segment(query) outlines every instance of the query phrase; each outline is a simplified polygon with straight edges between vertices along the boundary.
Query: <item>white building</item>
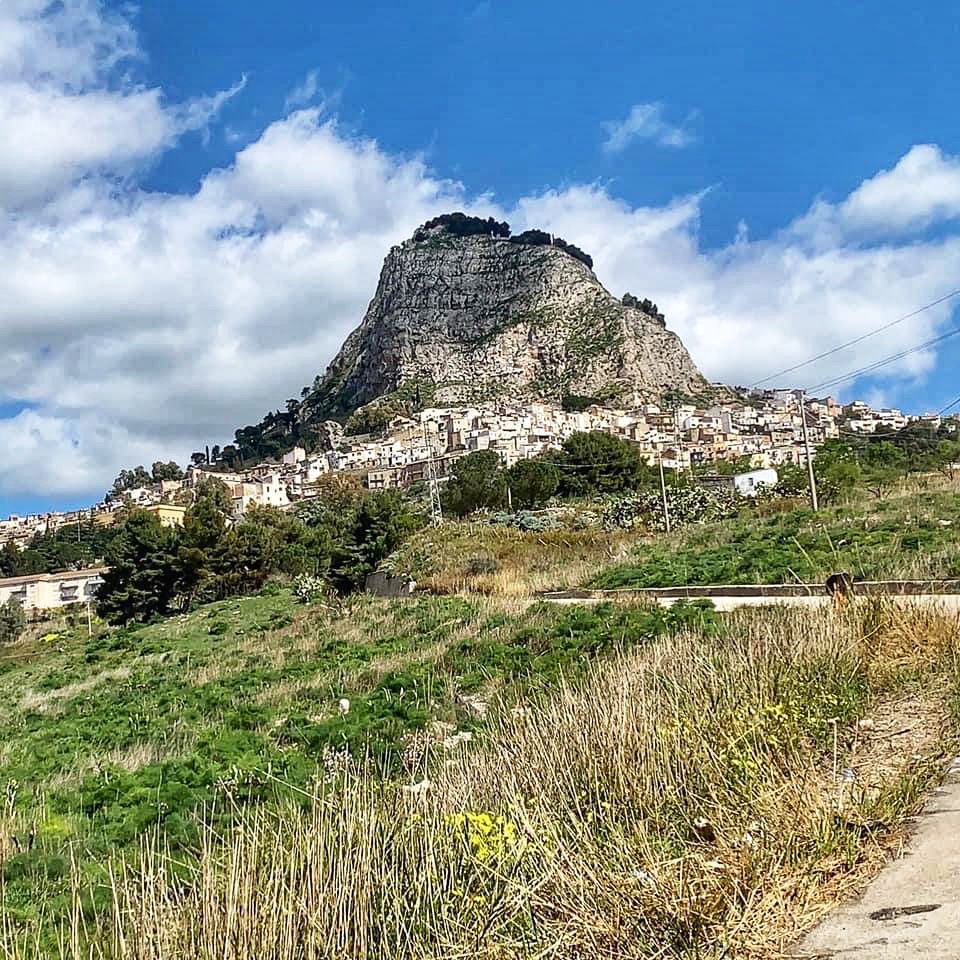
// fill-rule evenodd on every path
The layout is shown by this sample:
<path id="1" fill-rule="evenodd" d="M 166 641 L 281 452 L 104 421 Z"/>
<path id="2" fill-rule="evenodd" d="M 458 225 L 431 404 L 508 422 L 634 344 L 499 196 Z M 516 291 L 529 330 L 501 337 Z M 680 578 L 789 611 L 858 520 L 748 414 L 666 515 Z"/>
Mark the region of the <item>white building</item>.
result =
<path id="1" fill-rule="evenodd" d="M 37 574 L 0 580 L 0 605 L 12 599 L 20 603 L 27 612 L 61 608 L 77 603 L 86 603 L 93 600 L 102 581 L 102 575 L 106 568 L 101 567 L 53 574 Z"/>

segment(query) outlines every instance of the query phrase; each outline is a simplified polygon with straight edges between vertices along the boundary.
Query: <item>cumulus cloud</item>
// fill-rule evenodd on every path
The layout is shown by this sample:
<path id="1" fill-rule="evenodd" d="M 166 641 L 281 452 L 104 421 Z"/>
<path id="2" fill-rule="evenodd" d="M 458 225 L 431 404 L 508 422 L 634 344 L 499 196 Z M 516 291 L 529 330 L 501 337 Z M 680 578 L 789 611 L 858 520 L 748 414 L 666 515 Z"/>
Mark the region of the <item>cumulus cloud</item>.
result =
<path id="1" fill-rule="evenodd" d="M 658 102 L 634 104 L 624 120 L 602 124 L 607 137 L 602 145 L 605 152 L 613 154 L 622 152 L 632 143 L 637 140 L 648 140 L 658 145 L 677 148 L 688 146 L 696 141 L 696 136 L 690 128 L 695 117 L 692 113 L 681 126 L 668 122 L 664 117 L 664 105 Z"/>
<path id="2" fill-rule="evenodd" d="M 683 197 L 661 206 L 633 207 L 596 184 L 534 194 L 507 208 L 431 171 L 421 157 L 394 157 L 371 139 L 349 135 L 315 106 L 278 119 L 238 152 L 229 167 L 209 172 L 192 194 L 154 194 L 111 175 L 138 152 L 123 144 L 89 157 L 67 135 L 58 156 L 71 156 L 70 171 L 48 175 L 26 209 L 17 191 L 0 189 L 0 401 L 27 408 L 0 423 L 0 494 L 100 495 L 121 467 L 186 456 L 206 443 L 228 442 L 234 429 L 281 405 L 324 368 L 371 298 L 385 252 L 426 219 L 453 208 L 508 219 L 517 231 L 534 225 L 566 237 L 594 255 L 598 277 L 613 291 L 654 298 L 710 379 L 747 384 L 854 337 L 951 290 L 960 266 L 960 233 L 952 232 L 954 158 L 921 146 L 835 204 L 818 201 L 773 236 L 752 240 L 744 223 L 726 248 L 706 249 L 698 236 L 704 193 Z M 77 18 L 53 32 L 31 0 L 17 0 L 2 15 L 19 8 L 30 31 L 67 46 L 49 61 L 50 77 L 81 77 L 65 96 L 154 97 L 144 115 L 184 118 L 157 93 L 123 84 L 97 88 L 97 64 L 130 55 L 135 40 L 120 23 L 94 18 L 95 6 L 78 0 L 63 6 Z M 867 363 L 931 336 L 949 315 L 948 303 L 798 374 L 792 385 L 804 386 Z M 19 41 L 0 29 L 0 82 L 43 88 L 32 53 L 39 41 Z M 936 360 L 928 351 L 886 368 L 876 387 L 895 401 L 897 383 L 924 375 Z M 922 192 L 905 190 L 911 169 L 924 171 Z M 941 229 L 917 233 L 924 223 Z M 104 42 L 89 39 L 99 28 Z"/>
<path id="3" fill-rule="evenodd" d="M 767 239 L 750 241 L 742 228 L 729 246 L 716 250 L 703 250 L 698 235 L 701 195 L 681 199 L 660 208 L 633 208 L 592 185 L 546 194 L 521 202 L 523 218 L 575 241 L 594 256 L 597 274 L 614 293 L 627 291 L 655 299 L 708 378 L 731 383 L 750 384 L 872 330 L 954 290 L 960 264 L 960 235 L 950 234 L 919 240 L 899 233 L 896 221 L 889 224 L 883 244 L 843 239 L 831 245 L 799 228 L 807 214 Z M 810 387 L 930 338 L 951 314 L 952 302 L 946 302 L 852 349 L 842 351 L 793 375 L 785 386 Z M 935 365 L 935 353 L 925 350 L 878 371 L 881 378 L 914 379 L 928 373 Z"/>
<path id="4" fill-rule="evenodd" d="M 140 58 L 135 35 L 127 22 L 107 16 L 95 0 L 74 0 L 53 6 L 44 0 L 10 0 L 0 11 L 0 130 L 0 205 L 7 208 L 22 207 L 46 200 L 79 178 L 93 174 L 127 176 L 174 144 L 187 131 L 204 130 L 226 101 L 243 89 L 245 78 L 226 91 L 175 105 L 166 104 L 161 90 L 130 82 L 115 83 L 118 66 Z"/>
<path id="5" fill-rule="evenodd" d="M 838 243 L 850 238 L 889 237 L 891 233 L 922 232 L 932 225 L 960 218 L 960 158 L 945 155 L 936 145 L 924 144 L 912 147 L 891 170 L 884 170 L 866 180 L 841 203 L 831 204 L 821 200 L 814 204 L 808 214 L 797 221 L 794 229 L 822 245 Z"/>

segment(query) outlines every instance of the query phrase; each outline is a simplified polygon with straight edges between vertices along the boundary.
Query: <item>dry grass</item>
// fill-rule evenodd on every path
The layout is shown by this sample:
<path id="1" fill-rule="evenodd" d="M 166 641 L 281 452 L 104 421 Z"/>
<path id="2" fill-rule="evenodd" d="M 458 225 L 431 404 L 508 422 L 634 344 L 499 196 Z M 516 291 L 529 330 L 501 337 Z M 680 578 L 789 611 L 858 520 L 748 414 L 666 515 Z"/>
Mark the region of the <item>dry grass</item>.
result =
<path id="1" fill-rule="evenodd" d="M 448 522 L 441 528 L 426 530 L 402 549 L 396 568 L 411 574 L 424 591 L 447 594 L 455 593 L 508 598 L 529 597 L 544 590 L 569 588 L 587 581 L 609 565 L 624 560 L 640 537 L 639 533 L 620 531 L 610 532 L 596 529 L 555 531 L 525 531 L 482 523 Z"/>
<path id="2" fill-rule="evenodd" d="M 110 768 L 115 768 L 131 773 L 153 764 L 157 764 L 188 753 L 194 746 L 197 738 L 194 733 L 185 730 L 160 742 L 145 741 L 123 748 L 85 756 L 79 759 L 70 767 L 44 782 L 45 790 L 78 785 L 88 775 Z"/>
<path id="3" fill-rule="evenodd" d="M 436 759 L 427 785 L 413 791 L 354 769 L 310 801 L 308 810 L 258 811 L 228 839 L 209 832 L 190 884 L 172 878 L 161 844 L 146 844 L 142 861 L 113 876 L 117 909 L 101 931 L 82 930 L 79 909 L 74 933 L 65 935 L 61 956 L 123 960 L 377 958 L 777 957 L 798 933 L 878 867 L 935 770 L 943 707 L 931 678 L 955 690 L 957 637 L 954 625 L 924 615 L 780 611 L 736 614 L 722 640 L 681 635 L 597 667 L 586 683 L 527 710 L 502 711 L 472 750 Z M 927 722 L 911 750 L 924 747 L 925 761 L 894 764 L 883 724 L 923 701 Z M 869 792 L 843 788 L 840 770 L 849 765 L 872 772 Z M 923 679 L 928 693 L 918 698 L 915 686 L 893 693 L 894 677 Z M 857 722 L 867 709 L 875 722 L 871 738 Z M 889 829 L 854 830 L 882 815 Z"/>

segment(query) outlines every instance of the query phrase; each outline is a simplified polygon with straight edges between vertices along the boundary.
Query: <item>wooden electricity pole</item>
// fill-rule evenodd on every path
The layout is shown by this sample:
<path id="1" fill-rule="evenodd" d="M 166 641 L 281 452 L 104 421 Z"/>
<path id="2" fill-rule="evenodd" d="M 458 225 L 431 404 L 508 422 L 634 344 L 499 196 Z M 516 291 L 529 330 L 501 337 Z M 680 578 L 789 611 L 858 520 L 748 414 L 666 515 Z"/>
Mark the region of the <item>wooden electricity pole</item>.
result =
<path id="1" fill-rule="evenodd" d="M 664 472 L 662 450 L 659 453 L 659 469 L 661 485 L 662 499 L 665 529 L 668 534 L 671 530 L 671 524 L 668 503 L 667 491 Z"/>
<path id="2" fill-rule="evenodd" d="M 817 512 L 819 508 L 818 495 L 816 485 L 814 465 L 809 436 L 805 406 L 805 393 L 801 393 L 800 400 L 800 412 L 802 424 L 803 442 L 804 442 L 810 488 L 810 493 L 812 509 Z"/>

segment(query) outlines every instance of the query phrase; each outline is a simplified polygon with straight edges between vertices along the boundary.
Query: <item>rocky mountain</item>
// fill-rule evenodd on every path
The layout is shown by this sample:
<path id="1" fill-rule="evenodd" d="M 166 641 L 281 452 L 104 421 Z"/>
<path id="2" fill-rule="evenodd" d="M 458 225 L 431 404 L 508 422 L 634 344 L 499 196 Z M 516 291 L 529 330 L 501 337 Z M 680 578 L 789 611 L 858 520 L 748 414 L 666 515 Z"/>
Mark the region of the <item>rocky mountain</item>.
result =
<path id="1" fill-rule="evenodd" d="M 669 391 L 695 392 L 707 385 L 678 337 L 665 327 L 664 319 L 647 300 L 642 305 L 628 294 L 621 302 L 603 288 L 592 271 L 592 260 L 576 247 L 536 230 L 510 238 L 508 225 L 455 214 L 429 222 L 387 255 L 375 294 L 359 327 L 350 334 L 341 350 L 304 399 L 302 412 L 308 419 L 347 414 L 374 401 L 450 403 L 498 398 L 560 400 L 570 395 L 631 403 L 660 396 Z"/>
<path id="2" fill-rule="evenodd" d="M 223 453 L 227 462 L 274 455 L 298 442 L 327 447 L 334 420 L 345 421 L 347 432 L 366 432 L 383 426 L 394 416 L 428 406 L 501 399 L 620 403 L 630 405 L 674 391 L 686 394 L 702 393 L 708 386 L 677 335 L 668 330 L 655 305 L 626 294 L 620 301 L 602 287 L 592 270 L 592 259 L 575 245 L 535 229 L 512 237 L 508 224 L 454 213 L 431 220 L 387 254 L 375 294 L 360 325 L 350 334 L 328 369 L 283 410 L 268 414 L 259 425 L 243 427 Z"/>

